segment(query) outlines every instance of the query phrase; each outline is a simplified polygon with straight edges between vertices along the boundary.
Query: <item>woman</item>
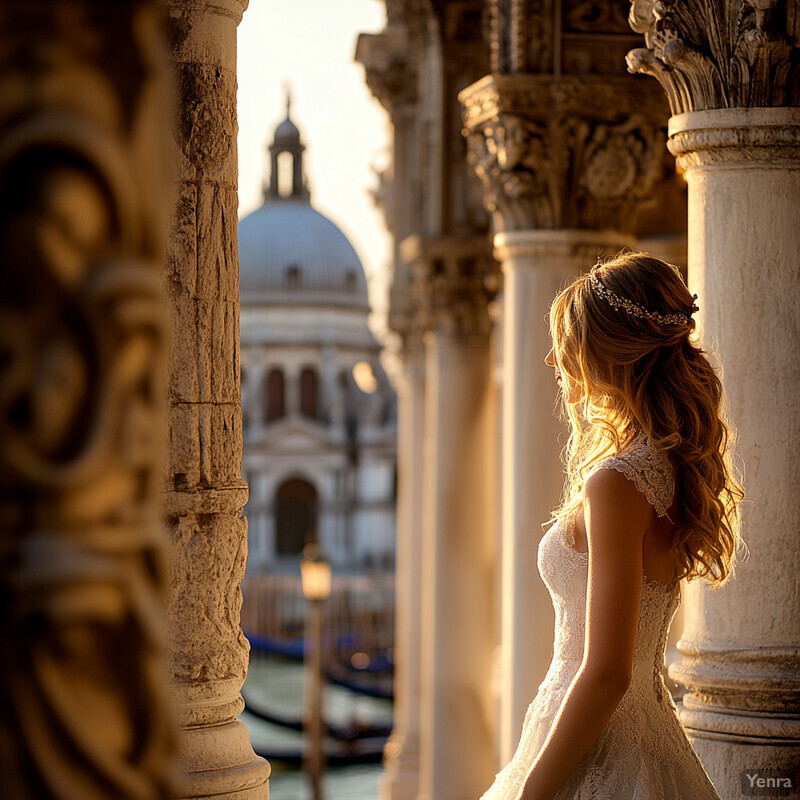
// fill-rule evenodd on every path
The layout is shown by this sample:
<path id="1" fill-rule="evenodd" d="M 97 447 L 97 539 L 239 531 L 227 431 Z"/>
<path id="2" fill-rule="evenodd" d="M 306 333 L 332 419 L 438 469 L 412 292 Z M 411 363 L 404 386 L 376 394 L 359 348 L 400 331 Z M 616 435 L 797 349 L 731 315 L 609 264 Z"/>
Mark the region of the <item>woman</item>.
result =
<path id="1" fill-rule="evenodd" d="M 550 321 L 553 346 L 545 361 L 554 368 L 571 431 L 566 449 L 567 475 L 563 500 L 539 546 L 538 566 L 556 607 L 555 654 L 547 674 L 527 712 L 516 753 L 481 800 L 721 800 L 685 734 L 661 672 L 669 626 L 680 603 L 680 580 L 703 578 L 717 589 L 729 580 L 741 545 L 739 504 L 744 494 L 732 468 L 729 429 L 722 411 L 722 383 L 693 338 L 695 304 L 676 268 L 643 253 L 628 253 L 596 266 L 561 292 L 552 303 Z"/>

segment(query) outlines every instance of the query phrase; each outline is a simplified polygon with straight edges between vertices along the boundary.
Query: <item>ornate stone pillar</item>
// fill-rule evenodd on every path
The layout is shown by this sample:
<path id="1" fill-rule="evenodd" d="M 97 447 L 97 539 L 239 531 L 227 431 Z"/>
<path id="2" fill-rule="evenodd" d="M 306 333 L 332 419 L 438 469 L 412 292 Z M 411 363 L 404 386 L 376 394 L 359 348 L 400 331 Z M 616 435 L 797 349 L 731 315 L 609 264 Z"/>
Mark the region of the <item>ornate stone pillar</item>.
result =
<path id="1" fill-rule="evenodd" d="M 420 761 L 419 798 L 427 800 L 465 800 L 476 797 L 494 776 L 494 706 L 488 679 L 495 636 L 494 609 L 488 599 L 495 595 L 494 485 L 486 465 L 493 464 L 494 406 L 491 375 L 490 322 L 486 307 L 493 289 L 495 264 L 486 250 L 485 240 L 436 239 L 427 241 L 414 236 L 404 243 L 404 259 L 414 267 L 417 302 L 425 319 L 425 409 L 423 455 L 421 555 L 422 576 Z"/>
<path id="2" fill-rule="evenodd" d="M 240 628 L 241 584 L 246 560 L 246 522 L 240 515 L 247 498 L 247 487 L 241 478 L 242 441 L 239 374 L 239 305 L 236 219 L 237 173 L 235 88 L 236 27 L 246 6 L 246 0 L 169 0 L 168 5 L 179 91 L 178 161 L 181 192 L 167 259 L 167 282 L 175 328 L 170 395 L 171 452 L 167 469 L 167 508 L 173 548 L 172 595 L 170 608 L 172 693 L 177 703 L 182 730 L 180 795 L 184 798 L 268 798 L 268 764 L 253 753 L 244 724 L 236 720 L 244 705 L 239 692 L 247 671 L 248 644 Z"/>
<path id="3" fill-rule="evenodd" d="M 687 687 L 679 713 L 721 797 L 738 797 L 748 784 L 743 773 L 790 777 L 795 787 L 800 763 L 800 599 L 798 589 L 797 521 L 800 517 L 800 477 L 794 456 L 800 446 L 800 361 L 800 274 L 797 269 L 800 192 L 800 80 L 795 21 L 798 4 L 727 2 L 710 14 L 706 3 L 696 0 L 679 6 L 633 3 L 630 23 L 645 36 L 646 47 L 629 53 L 629 68 L 654 75 L 665 89 L 673 115 L 669 122 L 669 146 L 689 186 L 689 283 L 699 295 L 701 334 L 722 362 L 731 415 L 739 435 L 737 451 L 749 500 L 743 507 L 744 537 L 750 551 L 732 584 L 716 593 L 700 582 L 690 584 L 685 594 L 686 622 L 678 647 L 684 658 L 669 669 L 672 677 Z"/>
<path id="4" fill-rule="evenodd" d="M 517 746 L 525 712 L 546 672 L 552 655 L 554 621 L 551 601 L 537 571 L 537 551 L 542 528 L 558 501 L 564 479 L 558 453 L 565 442 L 563 430 L 554 416 L 555 387 L 552 371 L 543 363 L 550 346 L 547 316 L 550 302 L 565 281 L 592 266 L 600 254 L 611 255 L 634 240 L 632 233 L 640 204 L 647 198 L 661 172 L 662 135 L 659 104 L 646 87 L 623 77 L 584 75 L 579 77 L 524 74 L 487 76 L 461 93 L 470 162 L 483 182 L 485 204 L 493 216 L 495 255 L 502 264 L 504 279 L 503 340 L 502 542 L 500 763 L 507 763 Z"/>
<path id="5" fill-rule="evenodd" d="M 158 2 L 34 1 L 0 5 L 0 28 L 4 54 L 0 73 L 0 249 L 4 276 L 0 307 L 0 524 L 2 535 L 2 631 L 0 635 L 0 784 L 3 796 L 17 800 L 171 798 L 171 763 L 175 742 L 171 705 L 164 677 L 162 616 L 166 581 L 166 544 L 160 510 L 161 463 L 166 447 L 165 398 L 168 339 L 161 269 L 171 199 L 166 46 L 163 10 Z"/>

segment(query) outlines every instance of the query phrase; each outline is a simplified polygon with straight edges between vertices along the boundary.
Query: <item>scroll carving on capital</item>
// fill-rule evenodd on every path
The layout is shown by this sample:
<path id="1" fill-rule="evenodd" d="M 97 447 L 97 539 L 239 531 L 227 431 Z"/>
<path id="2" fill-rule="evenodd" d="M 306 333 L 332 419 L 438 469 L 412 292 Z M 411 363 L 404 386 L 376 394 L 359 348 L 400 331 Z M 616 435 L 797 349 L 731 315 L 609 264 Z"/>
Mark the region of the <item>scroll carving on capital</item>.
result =
<path id="1" fill-rule="evenodd" d="M 5 56 L 0 75 L 0 242 L 6 282 L 0 305 L 0 525 L 3 531 L 3 600 L 0 781 L 4 797 L 51 799 L 85 797 L 130 800 L 172 797 L 171 760 L 176 742 L 164 677 L 162 616 L 166 570 L 160 503 L 161 462 L 167 439 L 164 415 L 167 330 L 161 271 L 167 207 L 171 198 L 165 83 L 166 51 L 162 11 L 157 2 L 80 0 L 69 4 L 32 0 L 2 6 L 0 20 Z"/>
<path id="2" fill-rule="evenodd" d="M 644 103 L 641 112 L 603 113 L 603 108 L 613 111 L 613 87 L 595 87 L 594 101 L 581 112 L 579 98 L 582 92 L 572 88 L 550 86 L 553 103 L 542 102 L 538 108 L 513 95 L 498 96 L 493 104 L 464 95 L 468 159 L 484 186 L 484 203 L 493 216 L 496 231 L 550 228 L 612 229 L 622 232 L 633 231 L 637 214 L 661 174 L 661 159 L 665 138 L 661 125 Z M 471 108 L 470 101 L 482 102 L 480 113 Z"/>
<path id="3" fill-rule="evenodd" d="M 649 74 L 657 79 L 666 93 L 673 115 L 700 110 L 800 105 L 800 64 L 795 27 L 800 10 L 798 0 L 725 0 L 717 4 L 710 0 L 631 0 L 629 22 L 633 30 L 644 35 L 645 47 L 632 50 L 627 55 L 628 71 Z"/>

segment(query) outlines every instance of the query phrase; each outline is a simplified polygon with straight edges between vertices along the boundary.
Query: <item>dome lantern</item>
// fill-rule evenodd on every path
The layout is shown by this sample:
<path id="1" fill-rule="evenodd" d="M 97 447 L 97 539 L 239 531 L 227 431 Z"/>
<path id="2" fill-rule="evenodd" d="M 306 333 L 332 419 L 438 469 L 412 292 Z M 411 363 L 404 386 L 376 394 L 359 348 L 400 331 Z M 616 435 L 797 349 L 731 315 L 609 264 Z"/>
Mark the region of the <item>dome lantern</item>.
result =
<path id="1" fill-rule="evenodd" d="M 291 201 L 310 202 L 310 193 L 304 176 L 303 163 L 303 154 L 305 147 L 302 143 L 299 130 L 291 119 L 291 95 L 287 88 L 286 95 L 286 119 L 277 126 L 273 138 L 273 142 L 269 147 L 271 165 L 269 178 L 264 187 L 264 202 L 279 201 Z"/>
<path id="2" fill-rule="evenodd" d="M 303 179 L 302 156 L 304 150 L 299 131 L 291 119 L 290 99 L 287 91 L 287 116 L 275 131 L 273 143 L 270 147 L 272 170 L 269 182 L 265 185 L 263 205 L 240 220 L 238 227 L 240 274 L 240 295 L 242 307 L 257 306 L 347 308 L 362 313 L 370 312 L 366 276 L 358 255 L 344 233 L 331 220 L 312 207 L 308 189 Z"/>

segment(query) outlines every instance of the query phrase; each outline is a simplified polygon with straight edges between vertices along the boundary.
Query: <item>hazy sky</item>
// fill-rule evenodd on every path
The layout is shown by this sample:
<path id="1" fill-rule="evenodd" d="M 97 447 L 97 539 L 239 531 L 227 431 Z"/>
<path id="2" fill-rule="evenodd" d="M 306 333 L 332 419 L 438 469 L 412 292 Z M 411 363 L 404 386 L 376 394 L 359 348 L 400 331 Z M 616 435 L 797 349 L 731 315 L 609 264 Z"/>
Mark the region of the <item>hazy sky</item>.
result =
<path id="1" fill-rule="evenodd" d="M 238 29 L 239 218 L 261 206 L 266 150 L 275 128 L 285 117 L 284 82 L 290 82 L 292 93 L 292 115 L 305 144 L 304 163 L 314 207 L 334 221 L 348 237 L 361 258 L 370 286 L 373 305 L 379 298 L 382 281 L 373 278 L 377 270 L 384 271 L 390 255 L 390 241 L 381 215 L 368 191 L 378 183 L 372 167 L 382 167 L 388 162 L 389 118 L 366 87 L 363 67 L 353 61 L 358 32 L 376 32 L 385 28 L 385 6 L 378 0 L 252 0 Z"/>

